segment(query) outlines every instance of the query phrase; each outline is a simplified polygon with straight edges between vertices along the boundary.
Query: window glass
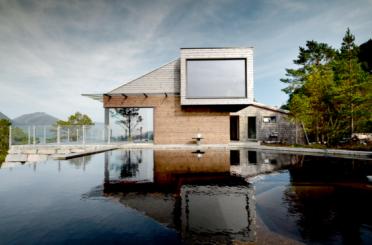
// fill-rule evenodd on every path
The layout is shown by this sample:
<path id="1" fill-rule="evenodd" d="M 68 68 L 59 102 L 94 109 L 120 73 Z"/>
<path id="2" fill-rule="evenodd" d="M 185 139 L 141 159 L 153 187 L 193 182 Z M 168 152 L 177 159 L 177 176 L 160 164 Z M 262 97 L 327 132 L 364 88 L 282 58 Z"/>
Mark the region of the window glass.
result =
<path id="1" fill-rule="evenodd" d="M 111 132 L 111 141 L 126 141 L 147 142 L 153 140 L 153 108 L 110 108 L 109 111 L 110 116 L 109 121 Z"/>
<path id="2" fill-rule="evenodd" d="M 267 116 L 263 117 L 263 122 L 266 123 L 276 123 L 276 116 Z"/>
<path id="3" fill-rule="evenodd" d="M 224 60 L 187 60 L 186 75 L 186 98 L 246 98 L 246 63 L 245 59 L 236 59 Z"/>

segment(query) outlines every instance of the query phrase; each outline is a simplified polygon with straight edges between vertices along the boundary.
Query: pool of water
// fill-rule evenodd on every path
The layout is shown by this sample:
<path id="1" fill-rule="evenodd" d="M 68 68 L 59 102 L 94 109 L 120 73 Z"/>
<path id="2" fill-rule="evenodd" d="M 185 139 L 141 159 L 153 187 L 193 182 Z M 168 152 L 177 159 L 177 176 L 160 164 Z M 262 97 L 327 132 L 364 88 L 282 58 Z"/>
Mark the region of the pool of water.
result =
<path id="1" fill-rule="evenodd" d="M 0 169 L 0 244 L 181 244 L 229 244 L 238 241 L 271 244 L 285 243 L 290 244 L 372 244 L 372 183 L 368 178 L 372 173 L 372 159 L 349 159 L 285 154 L 263 151 L 240 150 L 236 151 L 201 151 L 159 150 L 144 149 L 140 150 L 119 150 L 63 161 L 48 161 L 40 163 L 28 163 L 9 166 L 3 164 Z"/>

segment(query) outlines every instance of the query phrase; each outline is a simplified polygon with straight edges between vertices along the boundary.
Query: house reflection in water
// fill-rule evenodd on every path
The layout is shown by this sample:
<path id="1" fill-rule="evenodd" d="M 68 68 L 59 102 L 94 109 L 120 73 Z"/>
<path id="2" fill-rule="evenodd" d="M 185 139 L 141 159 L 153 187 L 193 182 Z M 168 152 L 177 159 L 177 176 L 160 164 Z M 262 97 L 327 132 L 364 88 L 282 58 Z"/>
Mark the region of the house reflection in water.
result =
<path id="1" fill-rule="evenodd" d="M 226 244 L 234 240 L 255 241 L 255 209 L 253 188 L 242 178 L 230 175 L 230 151 L 215 151 L 197 152 L 173 150 L 158 150 L 144 149 L 142 150 L 120 151 L 106 152 L 105 157 L 105 176 L 104 193 L 129 207 L 137 210 L 158 222 L 178 230 L 186 243 L 197 243 L 204 242 Z"/>
<path id="2" fill-rule="evenodd" d="M 252 177 L 261 174 L 268 173 L 279 170 L 288 168 L 291 166 L 301 164 L 304 159 L 304 155 L 299 155 L 283 154 L 264 151 L 240 150 L 232 150 L 230 154 L 231 162 L 231 168 L 230 166 L 231 173 L 246 177 Z"/>
<path id="3" fill-rule="evenodd" d="M 157 151 L 147 150 L 117 151 L 106 153 L 104 194 L 114 199 L 179 232 L 186 244 L 228 244 L 236 241 L 286 243 L 291 244 L 292 239 L 308 243 L 328 243 L 345 241 L 351 244 L 359 244 L 370 240 L 371 215 L 371 185 L 368 176 L 372 176 L 371 159 L 358 160 L 328 157 L 296 155 L 259 151 L 244 150 L 233 151 L 179 151 L 161 150 Z M 264 176 L 263 181 L 256 181 L 250 177 L 271 172 L 278 172 L 278 174 Z M 249 184 L 246 180 L 254 182 Z"/>

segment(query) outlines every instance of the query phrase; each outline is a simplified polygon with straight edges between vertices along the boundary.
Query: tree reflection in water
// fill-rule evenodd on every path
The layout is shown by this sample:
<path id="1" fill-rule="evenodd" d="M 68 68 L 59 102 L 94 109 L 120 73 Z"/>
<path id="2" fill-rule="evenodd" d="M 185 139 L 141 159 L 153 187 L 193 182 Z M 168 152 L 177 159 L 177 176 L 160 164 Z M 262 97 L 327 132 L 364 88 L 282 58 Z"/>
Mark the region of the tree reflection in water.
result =
<path id="1" fill-rule="evenodd" d="M 222 244 L 230 243 L 235 239 L 242 241 L 264 241 L 268 235 L 275 241 L 291 242 L 296 241 L 308 243 L 336 243 L 359 244 L 371 241 L 372 213 L 370 209 L 372 205 L 371 185 L 367 182 L 366 175 L 372 175 L 372 165 L 370 160 L 362 160 L 274 153 L 276 152 L 244 150 L 230 151 L 215 151 L 207 150 L 201 158 L 189 151 L 151 150 L 117 151 L 112 154 L 106 153 L 104 195 L 117 200 L 126 206 L 134 209 L 159 222 L 179 231 L 183 240 L 192 243 L 201 243 L 207 241 L 218 241 Z M 256 216 L 263 226 L 256 226 Z"/>
<path id="2" fill-rule="evenodd" d="M 371 164 L 366 161 L 351 159 L 330 158 L 306 156 L 302 166 L 293 166 L 289 169 L 291 182 L 283 192 L 283 205 L 287 207 L 288 216 L 292 217 L 303 240 L 313 242 L 320 242 L 352 244 L 361 244 L 365 238 L 364 234 L 367 229 L 371 233 L 372 221 L 372 217 L 370 209 L 372 206 L 372 199 L 371 190 L 365 182 L 365 175 L 372 172 Z"/>
<path id="3" fill-rule="evenodd" d="M 142 151 L 136 152 L 132 152 L 129 150 L 126 151 L 125 150 L 121 156 L 121 159 L 123 163 L 121 167 L 120 174 L 120 178 L 134 177 L 136 176 L 139 170 L 139 164 L 143 163 L 142 162 Z"/>
<path id="4" fill-rule="evenodd" d="M 89 155 L 85 156 L 76 158 L 73 158 L 68 161 L 70 165 L 72 165 L 76 167 L 78 169 L 83 168 L 81 169 L 85 170 L 86 165 L 90 163 L 92 156 L 93 155 Z"/>

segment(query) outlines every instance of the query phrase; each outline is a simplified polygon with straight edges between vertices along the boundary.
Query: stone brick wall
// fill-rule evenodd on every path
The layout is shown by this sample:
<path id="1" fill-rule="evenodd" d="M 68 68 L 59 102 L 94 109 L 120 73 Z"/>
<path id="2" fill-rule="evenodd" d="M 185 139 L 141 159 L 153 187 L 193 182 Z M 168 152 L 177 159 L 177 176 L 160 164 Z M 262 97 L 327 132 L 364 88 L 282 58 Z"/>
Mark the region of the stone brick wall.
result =
<path id="1" fill-rule="evenodd" d="M 167 96 L 163 95 L 147 97 L 143 95 L 125 97 L 118 95 L 114 95 L 110 97 L 104 96 L 104 108 L 127 107 L 145 107 L 154 109 L 154 144 L 188 144 L 196 142 L 192 139 L 197 133 L 201 133 L 203 138 L 202 143 L 209 144 L 228 144 L 230 140 L 229 123 L 229 112 L 222 112 L 209 107 L 202 107 L 182 108 L 180 104 L 180 96 Z"/>
<path id="2" fill-rule="evenodd" d="M 154 172 L 155 182 L 158 184 L 165 184 L 174 181 L 175 175 L 186 174 L 211 174 L 230 173 L 230 151 L 227 150 L 223 151 L 217 151 L 209 150 L 202 154 L 200 158 L 197 157 L 197 154 L 193 154 L 192 151 L 166 150 L 155 150 L 154 153 Z"/>
<path id="3" fill-rule="evenodd" d="M 304 143 L 304 137 L 302 129 L 300 126 L 290 122 L 288 119 L 287 114 L 280 112 L 258 107 L 254 106 L 248 106 L 248 107 L 236 113 L 232 113 L 231 115 L 239 115 L 240 141 L 248 141 L 248 117 L 256 117 L 256 139 L 259 141 L 263 141 L 268 140 L 269 136 L 272 132 L 278 132 L 278 140 L 284 142 L 294 144 L 292 143 L 296 143 L 296 130 L 297 132 L 297 143 Z M 276 123 L 264 123 L 262 118 L 266 116 L 276 116 Z"/>

